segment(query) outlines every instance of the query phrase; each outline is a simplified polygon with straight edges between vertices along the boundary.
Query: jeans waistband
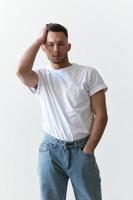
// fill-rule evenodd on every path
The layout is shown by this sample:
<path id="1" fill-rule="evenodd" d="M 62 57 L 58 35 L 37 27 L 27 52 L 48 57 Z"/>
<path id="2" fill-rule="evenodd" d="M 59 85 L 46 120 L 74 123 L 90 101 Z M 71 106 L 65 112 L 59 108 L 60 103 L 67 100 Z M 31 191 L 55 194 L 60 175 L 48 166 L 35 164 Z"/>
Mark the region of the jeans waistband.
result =
<path id="1" fill-rule="evenodd" d="M 70 147 L 79 146 L 86 143 L 89 137 L 89 134 L 87 137 L 83 138 L 73 141 L 66 141 L 59 139 L 58 139 L 47 133 L 46 133 L 43 138 L 43 140 L 44 140 L 48 142 L 49 142 L 62 146 L 66 147 Z"/>

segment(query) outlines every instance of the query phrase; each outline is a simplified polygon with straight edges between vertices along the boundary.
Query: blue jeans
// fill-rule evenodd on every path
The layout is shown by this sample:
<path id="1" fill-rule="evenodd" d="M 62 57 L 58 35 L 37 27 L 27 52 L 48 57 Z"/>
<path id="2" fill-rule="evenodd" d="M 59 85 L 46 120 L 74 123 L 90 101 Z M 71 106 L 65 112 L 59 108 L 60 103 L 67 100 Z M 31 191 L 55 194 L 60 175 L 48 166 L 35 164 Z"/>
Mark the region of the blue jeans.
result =
<path id="1" fill-rule="evenodd" d="M 86 143 L 89 137 L 84 138 L 70 142 L 62 140 L 57 139 L 49 134 L 45 134 L 43 138 L 39 147 L 38 168 L 40 195 L 40 200 L 66 200 L 66 196 L 67 186 L 69 178 L 70 178 L 76 200 L 102 200 L 101 189 L 101 181 L 99 169 L 96 160 L 94 153 L 86 154 L 82 150 Z"/>

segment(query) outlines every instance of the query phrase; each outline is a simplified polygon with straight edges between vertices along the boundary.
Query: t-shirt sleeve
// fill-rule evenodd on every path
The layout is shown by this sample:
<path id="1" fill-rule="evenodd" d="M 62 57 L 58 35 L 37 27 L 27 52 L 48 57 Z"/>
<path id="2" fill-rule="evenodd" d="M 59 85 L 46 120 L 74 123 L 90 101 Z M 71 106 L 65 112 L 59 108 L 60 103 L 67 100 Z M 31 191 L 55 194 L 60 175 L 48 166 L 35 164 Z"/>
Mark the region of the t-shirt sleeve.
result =
<path id="1" fill-rule="evenodd" d="M 91 68 L 93 69 L 88 73 L 87 78 L 87 91 L 89 95 L 90 96 L 91 96 L 101 90 L 105 90 L 103 91 L 106 92 L 108 88 L 103 79 L 99 73 L 95 68 Z"/>
<path id="2" fill-rule="evenodd" d="M 37 88 L 33 87 L 28 87 L 31 92 L 36 95 L 38 95 L 40 92 L 42 85 L 42 80 L 43 82 L 42 77 L 42 75 L 41 68 L 37 68 L 32 70 L 35 71 L 37 73 L 39 80 L 38 81 Z"/>

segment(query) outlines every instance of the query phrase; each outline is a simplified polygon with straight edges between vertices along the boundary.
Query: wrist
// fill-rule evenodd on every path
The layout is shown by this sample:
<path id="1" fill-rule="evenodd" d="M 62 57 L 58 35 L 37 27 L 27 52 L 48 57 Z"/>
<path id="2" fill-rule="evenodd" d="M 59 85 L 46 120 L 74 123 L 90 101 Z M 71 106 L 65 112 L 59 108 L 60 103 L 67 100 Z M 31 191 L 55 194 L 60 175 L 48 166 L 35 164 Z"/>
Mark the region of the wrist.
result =
<path id="1" fill-rule="evenodd" d="M 94 149 L 89 147 L 90 146 L 85 145 L 84 150 L 86 152 L 90 153 L 94 153 Z"/>

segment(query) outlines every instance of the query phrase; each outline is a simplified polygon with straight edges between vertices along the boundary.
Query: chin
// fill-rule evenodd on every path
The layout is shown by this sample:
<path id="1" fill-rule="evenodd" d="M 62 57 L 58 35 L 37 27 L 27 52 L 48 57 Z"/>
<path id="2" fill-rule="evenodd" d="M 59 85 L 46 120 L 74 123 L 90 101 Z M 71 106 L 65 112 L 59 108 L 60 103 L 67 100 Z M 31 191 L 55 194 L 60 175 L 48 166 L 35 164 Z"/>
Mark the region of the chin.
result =
<path id="1" fill-rule="evenodd" d="M 52 60 L 52 63 L 55 64 L 62 64 L 62 60 Z"/>

